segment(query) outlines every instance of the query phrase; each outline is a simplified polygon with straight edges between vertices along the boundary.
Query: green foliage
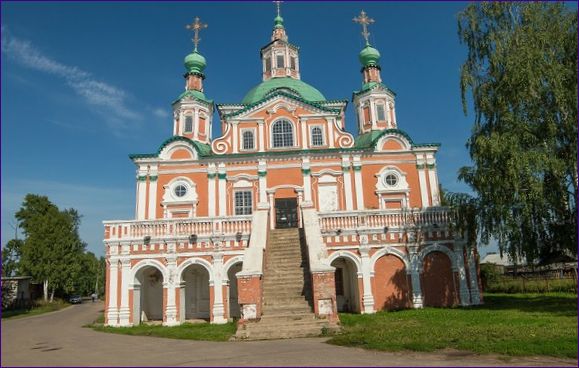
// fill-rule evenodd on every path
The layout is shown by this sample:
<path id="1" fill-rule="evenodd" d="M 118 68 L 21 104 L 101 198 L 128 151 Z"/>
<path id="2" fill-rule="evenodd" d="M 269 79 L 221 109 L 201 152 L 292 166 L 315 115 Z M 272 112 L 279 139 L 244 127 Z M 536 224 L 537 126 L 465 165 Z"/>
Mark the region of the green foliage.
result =
<path id="1" fill-rule="evenodd" d="M 480 264 L 480 275 L 484 291 L 490 291 L 488 287 L 495 284 L 501 279 L 502 273 L 497 265 L 491 264 Z"/>
<path id="2" fill-rule="evenodd" d="M 467 308 L 427 308 L 420 310 L 407 310 L 395 312 L 380 312 L 373 315 L 340 314 L 340 318 L 344 332 L 328 341 L 332 344 L 388 351 L 433 351 L 447 348 L 471 351 L 477 353 L 494 353 L 514 356 L 543 355 L 573 358 L 577 358 L 577 294 L 521 294 L 517 295 L 485 294 L 485 305 Z"/>
<path id="3" fill-rule="evenodd" d="M 558 292 L 577 293 L 577 280 L 570 278 L 559 279 L 537 278 L 528 279 L 521 277 L 498 276 L 495 280 L 489 281 L 484 290 L 491 293 L 506 293 L 510 294 L 527 293 L 545 293 Z M 482 276 L 482 266 L 481 268 L 481 278 Z"/>
<path id="4" fill-rule="evenodd" d="M 19 270 L 18 268 L 22 250 L 23 241 L 18 239 L 11 239 L 2 250 L 2 276 L 9 277 L 14 276 L 19 274 Z"/>
<path id="5" fill-rule="evenodd" d="M 459 38 L 468 47 L 468 55 L 461 71 L 461 90 L 465 113 L 470 91 L 476 117 L 472 133 L 467 145 L 474 165 L 460 169 L 459 178 L 471 186 L 478 196 L 476 205 L 477 228 L 484 243 L 492 236 L 497 239 L 501 248 L 512 256 L 524 254 L 529 262 L 553 250 L 577 252 L 577 11 L 570 11 L 563 3 L 547 2 L 482 2 L 469 5 L 459 16 Z"/>
<path id="6" fill-rule="evenodd" d="M 179 326 L 169 327 L 158 325 L 148 325 L 144 324 L 133 327 L 106 327 L 97 323 L 87 326 L 92 328 L 97 331 L 120 334 L 142 336 L 151 336 L 178 339 L 214 341 L 228 341 L 236 331 L 236 324 L 233 322 L 225 324 L 219 324 L 199 323 L 193 324 L 189 323 L 185 323 Z"/>
<path id="7" fill-rule="evenodd" d="M 25 235 L 25 239 L 22 245 L 19 266 L 20 272 L 30 275 L 36 280 L 40 282 L 48 281 L 49 288 L 52 294 L 63 295 L 75 292 L 85 295 L 93 293 L 97 275 L 101 276 L 101 286 L 104 279 L 102 264 L 104 260 L 99 260 L 91 253 L 84 253 L 85 245 L 81 240 L 78 233 L 81 217 L 79 213 L 74 209 L 61 210 L 44 196 L 28 194 L 16 216 Z"/>
<path id="8" fill-rule="evenodd" d="M 2 311 L 2 319 L 14 318 L 18 318 L 32 316 L 42 314 L 59 310 L 64 308 L 71 305 L 70 304 L 60 299 L 55 299 L 53 302 L 47 303 L 39 301 L 31 308 L 27 309 L 18 309 L 14 310 Z"/>
<path id="9" fill-rule="evenodd" d="M 5 281 L 1 283 L 2 301 L 2 315 L 4 314 L 5 310 L 11 307 L 12 302 L 15 295 L 14 294 L 14 290 L 9 282 Z"/>

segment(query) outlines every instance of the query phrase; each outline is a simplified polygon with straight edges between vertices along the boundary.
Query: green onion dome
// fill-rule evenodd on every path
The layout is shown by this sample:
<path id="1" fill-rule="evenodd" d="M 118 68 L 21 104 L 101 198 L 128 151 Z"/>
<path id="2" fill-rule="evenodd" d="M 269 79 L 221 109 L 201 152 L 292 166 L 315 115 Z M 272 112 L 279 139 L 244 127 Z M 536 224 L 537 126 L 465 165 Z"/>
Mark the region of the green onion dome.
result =
<path id="1" fill-rule="evenodd" d="M 283 23 L 283 18 L 279 15 L 274 18 L 274 28 L 284 28 Z"/>
<path id="2" fill-rule="evenodd" d="M 360 62 L 364 67 L 371 66 L 378 66 L 379 64 L 380 54 L 378 50 L 369 45 L 368 45 L 360 52 L 359 57 Z"/>
<path id="3" fill-rule="evenodd" d="M 184 64 L 187 72 L 192 73 L 202 74 L 206 66 L 206 59 L 199 53 L 195 49 L 195 51 L 185 57 Z"/>

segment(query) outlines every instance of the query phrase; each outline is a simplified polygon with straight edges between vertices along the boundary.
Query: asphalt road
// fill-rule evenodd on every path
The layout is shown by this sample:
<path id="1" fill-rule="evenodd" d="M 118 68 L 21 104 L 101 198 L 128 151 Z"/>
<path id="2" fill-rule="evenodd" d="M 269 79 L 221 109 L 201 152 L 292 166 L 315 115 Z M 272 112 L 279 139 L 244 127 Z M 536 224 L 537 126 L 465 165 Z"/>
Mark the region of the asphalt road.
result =
<path id="1" fill-rule="evenodd" d="M 435 353 L 390 353 L 367 351 L 362 349 L 339 347 L 325 344 L 323 338 L 245 342 L 203 342 L 100 333 L 81 326 L 93 321 L 103 308 L 102 303 L 75 305 L 57 312 L 26 318 L 2 321 L 1 330 L 1 366 L 212 366 L 424 366 L 577 366 L 577 361 L 542 357 L 517 358 L 508 360 L 497 356 L 479 355 L 454 351 Z"/>

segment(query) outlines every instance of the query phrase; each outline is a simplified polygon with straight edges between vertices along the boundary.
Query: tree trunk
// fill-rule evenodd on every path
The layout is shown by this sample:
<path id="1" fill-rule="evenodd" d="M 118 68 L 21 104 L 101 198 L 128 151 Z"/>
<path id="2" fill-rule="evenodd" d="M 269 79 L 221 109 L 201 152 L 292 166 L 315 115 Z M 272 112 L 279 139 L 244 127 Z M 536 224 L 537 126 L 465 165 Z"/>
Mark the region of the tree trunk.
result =
<path id="1" fill-rule="evenodd" d="M 53 303 L 54 299 L 55 288 L 53 287 L 52 291 L 51 292 L 50 299 L 50 303 Z"/>
<path id="2" fill-rule="evenodd" d="M 44 280 L 43 285 L 43 296 L 44 302 L 47 302 L 48 298 L 48 280 Z"/>

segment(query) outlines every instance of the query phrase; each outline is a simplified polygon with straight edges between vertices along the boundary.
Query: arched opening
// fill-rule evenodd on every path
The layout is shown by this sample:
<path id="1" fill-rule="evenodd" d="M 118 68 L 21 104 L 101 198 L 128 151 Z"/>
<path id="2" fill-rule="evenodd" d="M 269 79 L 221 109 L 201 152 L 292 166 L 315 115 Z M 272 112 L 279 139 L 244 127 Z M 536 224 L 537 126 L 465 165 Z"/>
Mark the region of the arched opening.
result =
<path id="1" fill-rule="evenodd" d="M 229 282 L 229 298 L 228 296 L 229 304 L 229 318 L 239 319 L 241 316 L 240 307 L 238 301 L 238 292 L 237 279 L 236 274 L 242 270 L 242 262 L 238 262 L 230 267 L 227 274 Z"/>
<path id="2" fill-rule="evenodd" d="M 447 255 L 438 251 L 428 253 L 424 258 L 423 263 L 423 272 L 421 276 L 421 281 L 425 306 L 433 306 L 437 307 L 454 305 L 458 303 L 455 281 L 451 265 L 451 261 Z"/>
<path id="3" fill-rule="evenodd" d="M 163 321 L 163 297 L 164 293 L 163 286 L 163 276 L 161 271 L 154 266 L 147 266 L 142 268 L 136 273 L 133 288 L 133 325 L 138 325 L 147 322 L 152 322 Z"/>
<path id="4" fill-rule="evenodd" d="M 208 320 L 210 317 L 210 301 L 209 278 L 209 273 L 204 267 L 198 264 L 192 264 L 183 270 L 182 275 L 182 291 L 181 302 L 184 309 L 181 310 L 185 320 L 204 319 Z"/>
<path id="5" fill-rule="evenodd" d="M 376 261 L 374 269 L 374 292 L 375 306 L 376 310 L 393 310 L 407 308 L 411 307 L 411 288 L 404 262 L 398 257 L 390 254 L 381 257 Z"/>
<path id="6" fill-rule="evenodd" d="M 332 262 L 331 265 L 336 268 L 335 273 L 335 280 L 336 300 L 338 312 L 360 312 L 359 303 L 359 296 L 358 287 L 357 268 L 353 261 L 344 257 L 339 257 Z"/>

